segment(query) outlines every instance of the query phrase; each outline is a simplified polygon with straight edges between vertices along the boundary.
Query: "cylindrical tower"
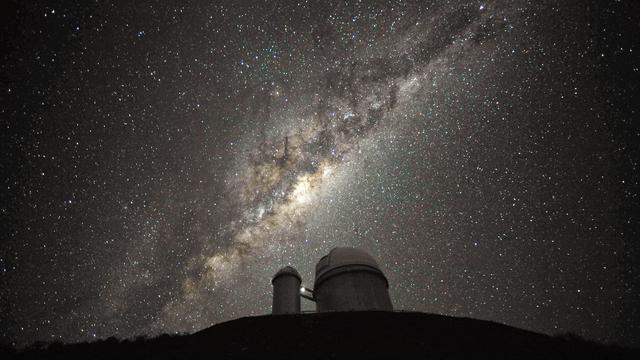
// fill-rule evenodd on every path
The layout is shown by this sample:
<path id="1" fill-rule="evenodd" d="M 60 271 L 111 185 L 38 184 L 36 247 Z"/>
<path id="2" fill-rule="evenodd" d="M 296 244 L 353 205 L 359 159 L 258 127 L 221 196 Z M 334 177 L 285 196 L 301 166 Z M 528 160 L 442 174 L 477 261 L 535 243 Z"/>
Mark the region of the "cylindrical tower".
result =
<path id="1" fill-rule="evenodd" d="M 314 295 L 318 312 L 336 311 L 393 310 L 388 291 L 388 282 L 375 260 L 367 253 L 362 250 L 354 248 L 339 247 L 331 250 L 329 254 L 320 259 L 316 267 L 316 272 L 314 288 Z"/>
<path id="2" fill-rule="evenodd" d="M 272 279 L 273 291 L 273 297 L 272 314 L 295 314 L 300 313 L 301 306 L 300 303 L 300 296 L 301 278 L 298 272 L 291 266 L 286 266 L 277 272 Z"/>

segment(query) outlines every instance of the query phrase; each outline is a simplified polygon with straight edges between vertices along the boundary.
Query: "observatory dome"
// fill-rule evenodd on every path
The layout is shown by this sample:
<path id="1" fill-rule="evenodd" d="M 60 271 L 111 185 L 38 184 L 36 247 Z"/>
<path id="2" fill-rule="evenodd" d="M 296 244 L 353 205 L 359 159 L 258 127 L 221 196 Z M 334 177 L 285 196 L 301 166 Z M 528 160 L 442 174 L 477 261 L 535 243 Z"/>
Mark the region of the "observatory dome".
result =
<path id="1" fill-rule="evenodd" d="M 272 314 L 291 314 L 300 313 L 300 292 L 301 278 L 298 272 L 291 266 L 286 266 L 279 270 L 272 279 L 272 284 L 274 289 L 273 295 Z"/>
<path id="2" fill-rule="evenodd" d="M 274 275 L 272 279 L 272 283 L 278 278 L 282 276 L 287 275 L 293 276 L 297 278 L 300 282 L 302 280 L 300 275 L 299 274 L 296 269 L 290 266 L 286 266 L 281 269 Z"/>
<path id="3" fill-rule="evenodd" d="M 314 296 L 318 312 L 337 311 L 354 311 L 377 310 L 391 311 L 393 307 L 388 292 L 388 281 L 373 257 L 361 249 L 344 247 L 337 247 L 332 250 L 317 263 L 314 287 Z"/>
<path id="4" fill-rule="evenodd" d="M 370 268 L 371 271 L 382 273 L 377 263 L 372 256 L 362 250 L 357 248 L 341 247 L 336 247 L 329 252 L 329 254 L 322 257 L 316 266 L 316 283 L 321 282 L 322 278 L 331 273 L 334 273 L 334 270 L 347 266 L 351 266 L 358 265 Z"/>

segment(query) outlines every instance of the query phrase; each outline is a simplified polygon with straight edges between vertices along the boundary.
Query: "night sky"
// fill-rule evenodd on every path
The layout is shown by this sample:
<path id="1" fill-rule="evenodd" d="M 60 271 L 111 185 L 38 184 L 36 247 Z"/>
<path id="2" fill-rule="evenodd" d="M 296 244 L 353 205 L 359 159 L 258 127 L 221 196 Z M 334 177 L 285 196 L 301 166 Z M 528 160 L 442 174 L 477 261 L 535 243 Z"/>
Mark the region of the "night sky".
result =
<path id="1" fill-rule="evenodd" d="M 394 308 L 489 320 L 549 334 L 572 333 L 590 339 L 640 346 L 640 222 L 638 94 L 640 81 L 638 1 L 388 1 L 310 2 L 280 1 L 120 2 L 78 1 L 11 1 L 2 15 L 0 114 L 0 342 L 21 345 L 39 341 L 72 341 L 196 331 L 222 321 L 271 312 L 271 275 L 288 263 L 299 270 L 306 286 L 312 287 L 315 262 L 335 246 L 359 246 L 375 256 L 388 278 Z"/>

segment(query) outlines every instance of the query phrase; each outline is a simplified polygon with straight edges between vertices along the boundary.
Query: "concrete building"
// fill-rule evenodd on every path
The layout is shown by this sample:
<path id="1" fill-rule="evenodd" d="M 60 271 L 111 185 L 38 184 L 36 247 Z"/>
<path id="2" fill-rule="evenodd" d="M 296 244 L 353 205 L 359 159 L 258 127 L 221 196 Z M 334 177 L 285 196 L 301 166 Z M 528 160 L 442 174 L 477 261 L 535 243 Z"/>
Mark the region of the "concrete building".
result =
<path id="1" fill-rule="evenodd" d="M 282 269 L 274 277 L 274 301 L 273 314 L 284 313 L 285 304 L 296 304 L 299 313 L 301 295 L 316 302 L 317 312 L 340 311 L 362 311 L 371 310 L 392 311 L 393 307 L 388 292 L 388 281 L 375 260 L 367 253 L 361 249 L 344 247 L 338 247 L 333 249 L 317 263 L 313 291 L 300 288 L 300 277 L 295 269 L 288 267 Z M 297 284 L 298 292 L 294 295 L 291 289 Z M 281 284 L 285 279 L 289 279 L 286 286 Z M 293 312 L 293 305 L 288 309 Z M 306 295 L 308 291 L 312 296 Z"/>
<path id="2" fill-rule="evenodd" d="M 314 286 L 314 298 L 316 302 L 317 312 L 336 311 L 393 310 L 388 291 L 388 281 L 374 259 L 365 251 L 355 248 L 339 247 L 332 250 L 317 263 Z"/>
<path id="3" fill-rule="evenodd" d="M 272 314 L 289 314 L 300 313 L 300 300 L 301 278 L 298 272 L 293 267 L 287 266 L 277 272 L 272 279 L 273 291 L 273 295 Z"/>

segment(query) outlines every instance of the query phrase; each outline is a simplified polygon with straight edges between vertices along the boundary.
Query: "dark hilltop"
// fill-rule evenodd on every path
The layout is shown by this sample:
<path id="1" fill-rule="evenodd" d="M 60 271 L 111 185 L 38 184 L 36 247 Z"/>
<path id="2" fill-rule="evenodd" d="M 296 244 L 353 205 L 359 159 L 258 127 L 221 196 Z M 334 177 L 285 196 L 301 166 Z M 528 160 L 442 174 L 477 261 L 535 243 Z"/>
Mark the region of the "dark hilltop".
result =
<path id="1" fill-rule="evenodd" d="M 91 343 L 69 344 L 53 344 L 46 346 L 33 346 L 17 353 L 6 350 L 12 359 L 189 359 L 254 359 L 259 358 L 276 359 L 396 359 L 400 358 L 453 359 L 485 358 L 498 359 L 640 359 L 640 349 L 623 348 L 616 345 L 603 345 L 570 335 L 553 337 L 487 321 L 421 313 L 372 311 L 368 312 L 345 312 L 247 317 L 219 324 L 190 335 L 164 335 L 154 338 L 139 338 L 121 341 L 112 338 Z"/>

